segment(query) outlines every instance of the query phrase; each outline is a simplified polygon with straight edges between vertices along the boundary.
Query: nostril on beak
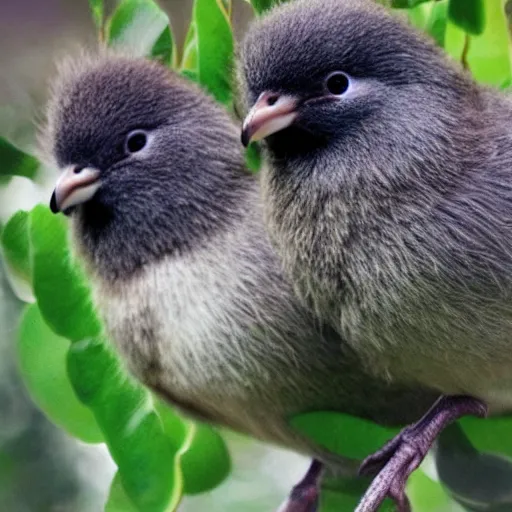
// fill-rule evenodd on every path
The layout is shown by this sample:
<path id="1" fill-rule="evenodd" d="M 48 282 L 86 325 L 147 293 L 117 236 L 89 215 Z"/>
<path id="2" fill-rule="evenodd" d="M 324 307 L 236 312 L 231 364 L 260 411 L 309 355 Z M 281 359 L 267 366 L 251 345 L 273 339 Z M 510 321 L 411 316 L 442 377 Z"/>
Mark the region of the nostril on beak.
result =
<path id="1" fill-rule="evenodd" d="M 279 97 L 277 94 L 275 95 L 270 95 L 267 99 L 267 105 L 269 106 L 273 106 L 278 101 Z"/>
<path id="2" fill-rule="evenodd" d="M 83 166 L 76 165 L 78 166 L 75 166 L 73 170 L 74 174 L 80 174 L 80 172 L 86 167 L 82 165 Z"/>

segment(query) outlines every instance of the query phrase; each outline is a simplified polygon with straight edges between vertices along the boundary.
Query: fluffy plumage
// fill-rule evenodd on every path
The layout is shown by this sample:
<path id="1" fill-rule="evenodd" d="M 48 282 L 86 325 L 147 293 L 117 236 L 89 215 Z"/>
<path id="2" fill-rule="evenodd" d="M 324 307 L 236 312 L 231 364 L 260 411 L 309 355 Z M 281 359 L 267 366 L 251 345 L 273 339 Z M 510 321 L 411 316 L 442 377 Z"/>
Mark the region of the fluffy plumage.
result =
<path id="1" fill-rule="evenodd" d="M 297 118 L 292 125 L 267 137 L 267 167 L 263 174 L 266 215 L 271 236 L 301 297 L 325 320 L 334 325 L 372 370 L 394 382 L 427 384 L 447 394 L 468 394 L 484 400 L 494 413 L 512 410 L 512 337 L 512 107 L 509 99 L 500 93 L 477 85 L 430 41 L 379 6 L 366 1 L 309 0 L 290 3 L 254 25 L 243 46 L 241 75 L 250 105 L 266 90 L 298 98 Z M 338 70 L 350 78 L 350 89 L 337 97 L 326 92 L 325 77 Z"/>
<path id="2" fill-rule="evenodd" d="M 408 428 L 361 466 L 364 473 L 379 472 L 356 511 L 373 512 L 387 495 L 393 498 L 401 512 L 410 510 L 404 490 L 408 475 L 417 467 L 440 431 L 449 423 L 466 414 L 504 413 L 512 411 L 512 307 L 512 104 L 506 95 L 478 85 L 433 43 L 382 8 L 366 0 L 301 0 L 277 9 L 251 29 L 243 47 L 240 73 L 250 110 L 243 127 L 242 142 L 266 138 L 267 165 L 262 178 L 269 234 L 299 295 L 320 319 L 334 326 L 365 363 L 367 371 L 399 384 L 431 386 L 446 395 L 419 422 Z"/>
<path id="3" fill-rule="evenodd" d="M 156 64 L 139 59 L 105 56 L 80 60 L 66 67 L 57 81 L 50 105 L 46 141 L 59 167 L 74 169 L 79 177 L 82 167 L 99 169 L 99 190 L 83 204 L 75 204 L 69 212 L 75 250 L 87 267 L 108 332 L 130 369 L 141 381 L 191 414 L 330 461 L 339 471 L 355 474 L 356 461 L 345 461 L 314 446 L 291 430 L 286 421 L 294 414 L 314 410 L 339 410 L 387 424 L 402 424 L 415 418 L 436 395 L 419 387 L 407 389 L 364 374 L 360 361 L 338 335 L 315 319 L 297 299 L 264 230 L 258 179 L 246 171 L 235 124 L 221 107 L 192 84 Z M 129 154 L 125 137 L 134 130 L 145 130 L 148 144 L 139 151 Z"/>

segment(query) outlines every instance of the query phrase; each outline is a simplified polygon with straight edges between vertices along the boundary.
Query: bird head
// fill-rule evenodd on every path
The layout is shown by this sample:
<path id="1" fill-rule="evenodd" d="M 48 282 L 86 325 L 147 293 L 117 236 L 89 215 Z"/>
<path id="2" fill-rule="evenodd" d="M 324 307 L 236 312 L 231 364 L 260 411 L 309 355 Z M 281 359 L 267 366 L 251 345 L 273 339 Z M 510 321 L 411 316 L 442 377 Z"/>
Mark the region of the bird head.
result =
<path id="1" fill-rule="evenodd" d="M 342 159 L 347 148 L 359 159 L 371 148 L 380 153 L 399 147 L 401 143 L 418 136 L 424 143 L 431 132 L 433 142 L 437 134 L 430 117 L 433 113 L 439 123 L 449 123 L 469 80 L 451 63 L 433 43 L 410 27 L 400 18 L 370 0 L 300 0 L 274 9 L 269 15 L 254 23 L 243 44 L 239 71 L 249 112 L 244 122 L 242 137 L 243 144 L 264 139 L 270 154 L 280 160 L 332 158 L 334 149 Z"/>
<path id="2" fill-rule="evenodd" d="M 54 213 L 63 212 L 71 216 L 79 241 L 94 260 L 102 253 L 104 261 L 115 258 L 107 253 L 125 253 L 118 263 L 132 269 L 151 259 L 176 250 L 185 250 L 220 226 L 237 198 L 237 188 L 232 182 L 241 179 L 243 164 L 236 127 L 224 110 L 192 84 L 157 63 L 109 54 L 101 56 L 85 57 L 64 64 L 53 89 L 43 141 L 61 172 L 49 205 Z"/>

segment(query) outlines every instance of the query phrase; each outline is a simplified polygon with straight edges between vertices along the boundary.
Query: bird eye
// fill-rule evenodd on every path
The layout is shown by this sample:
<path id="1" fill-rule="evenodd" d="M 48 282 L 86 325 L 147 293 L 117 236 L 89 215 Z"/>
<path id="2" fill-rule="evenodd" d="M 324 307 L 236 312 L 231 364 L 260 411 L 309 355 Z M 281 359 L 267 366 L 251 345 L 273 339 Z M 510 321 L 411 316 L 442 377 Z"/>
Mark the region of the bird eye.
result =
<path id="1" fill-rule="evenodd" d="M 129 133 L 126 139 L 126 151 L 129 153 L 135 153 L 141 150 L 146 146 L 147 142 L 147 137 L 146 133 L 140 130 L 136 130 Z"/>
<path id="2" fill-rule="evenodd" d="M 326 86 L 329 92 L 334 95 L 341 95 L 345 93 L 348 89 L 350 85 L 350 81 L 348 76 L 341 72 L 335 72 L 328 76 L 326 82 Z"/>

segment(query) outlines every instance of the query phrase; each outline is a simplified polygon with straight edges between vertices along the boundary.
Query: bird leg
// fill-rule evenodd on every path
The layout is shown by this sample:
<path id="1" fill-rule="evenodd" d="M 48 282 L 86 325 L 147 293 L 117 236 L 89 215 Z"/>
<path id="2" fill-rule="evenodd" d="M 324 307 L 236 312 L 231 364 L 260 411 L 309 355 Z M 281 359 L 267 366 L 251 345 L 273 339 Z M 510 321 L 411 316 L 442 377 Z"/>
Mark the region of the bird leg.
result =
<path id="1" fill-rule="evenodd" d="M 424 416 L 416 423 L 404 429 L 380 450 L 363 461 L 359 471 L 361 475 L 377 475 L 363 497 L 355 512 L 376 512 L 386 497 L 391 498 L 395 503 L 399 512 L 408 512 L 412 509 L 405 493 L 405 487 L 409 476 L 421 463 L 432 445 L 442 430 L 451 423 L 466 415 L 474 415 L 480 417 L 485 417 L 487 413 L 487 406 L 479 400 L 471 397 L 463 396 L 442 396 Z"/>
<path id="2" fill-rule="evenodd" d="M 318 508 L 319 494 L 319 482 L 323 467 L 322 463 L 315 459 L 312 463 L 303 479 L 297 484 L 293 488 L 286 502 L 281 505 L 277 512 L 316 512 Z"/>

